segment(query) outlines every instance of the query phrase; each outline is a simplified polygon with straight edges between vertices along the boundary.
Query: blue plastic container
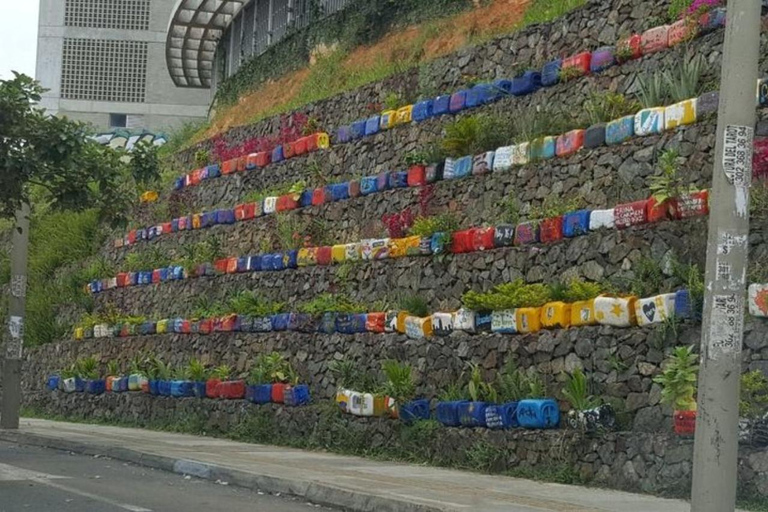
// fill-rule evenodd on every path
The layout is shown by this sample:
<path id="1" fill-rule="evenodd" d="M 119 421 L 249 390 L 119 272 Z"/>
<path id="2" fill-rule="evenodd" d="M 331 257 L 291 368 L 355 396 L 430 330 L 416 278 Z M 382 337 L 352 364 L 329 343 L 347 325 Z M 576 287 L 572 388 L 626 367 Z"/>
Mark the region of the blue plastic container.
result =
<path id="1" fill-rule="evenodd" d="M 499 97 L 512 94 L 512 80 L 504 79 L 498 79 L 493 82 L 494 87 L 499 91 Z"/>
<path id="2" fill-rule="evenodd" d="M 150 271 L 142 271 L 138 272 L 138 281 L 140 285 L 148 285 L 152 283 L 152 272 Z"/>
<path id="3" fill-rule="evenodd" d="M 286 266 L 285 265 L 285 261 L 283 253 L 273 253 L 271 260 L 271 269 L 274 271 L 280 271 L 285 270 Z"/>
<path id="4" fill-rule="evenodd" d="M 149 321 L 141 324 L 139 328 L 139 333 L 142 335 L 152 335 L 156 334 L 156 322 Z"/>
<path id="5" fill-rule="evenodd" d="M 194 397 L 199 398 L 206 398 L 206 382 L 202 381 L 200 382 L 192 382 L 192 392 Z"/>
<path id="6" fill-rule="evenodd" d="M 327 185 L 325 189 L 326 199 L 330 198 L 330 200 L 335 202 L 338 201 L 349 199 L 349 186 L 348 182 Z"/>
<path id="7" fill-rule="evenodd" d="M 530 150 L 530 157 L 532 161 L 551 159 L 556 156 L 556 140 L 553 138 L 544 138 L 540 139 L 537 139 L 531 143 Z"/>
<path id="8" fill-rule="evenodd" d="M 433 116 L 433 108 L 434 100 L 428 99 L 429 100 L 418 101 L 414 106 L 412 113 L 412 120 L 416 122 L 422 122 L 429 118 Z"/>
<path id="9" fill-rule="evenodd" d="M 338 129 L 336 137 L 336 141 L 340 143 L 346 143 L 352 140 L 351 127 L 349 126 L 342 126 Z"/>
<path id="10" fill-rule="evenodd" d="M 366 196 L 378 192 L 377 176 L 367 176 L 360 179 L 360 189 L 361 195 Z"/>
<path id="11" fill-rule="evenodd" d="M 179 231 L 179 219 L 177 218 L 171 220 L 171 232 L 173 232 L 174 233 Z"/>
<path id="12" fill-rule="evenodd" d="M 517 409 L 520 402 L 513 402 L 507 403 L 500 406 L 500 411 L 504 428 L 509 429 L 514 428 L 518 428 L 519 424 L 517 418 Z"/>
<path id="13" fill-rule="evenodd" d="M 492 312 L 488 311 L 484 311 L 480 312 L 476 312 L 475 317 L 475 332 L 480 333 L 487 332 L 491 332 L 492 320 Z"/>
<path id="14" fill-rule="evenodd" d="M 562 59 L 556 59 L 545 64 L 541 73 L 541 80 L 542 86 L 549 87 L 557 84 L 560 80 L 560 72 L 562 68 Z"/>
<path id="15" fill-rule="evenodd" d="M 264 385 L 250 385 L 246 387 L 246 400 L 256 404 L 266 404 L 271 402 L 272 388 L 272 384 L 266 384 Z"/>
<path id="16" fill-rule="evenodd" d="M 593 52 L 590 64 L 590 69 L 592 73 L 596 73 L 601 72 L 615 65 L 616 64 L 615 53 L 615 47 L 611 46 L 605 46 L 599 48 Z"/>
<path id="17" fill-rule="evenodd" d="M 263 259 L 262 255 L 254 255 L 248 257 L 248 271 L 255 272 L 262 271 L 263 267 L 262 261 Z"/>
<path id="18" fill-rule="evenodd" d="M 171 381 L 167 381 L 163 380 L 162 381 L 158 381 L 158 394 L 161 396 L 171 396 Z"/>
<path id="19" fill-rule="evenodd" d="M 351 139 L 354 140 L 361 138 L 365 135 L 366 120 L 359 120 L 352 123 L 350 133 L 351 131 Z"/>
<path id="20" fill-rule="evenodd" d="M 430 407 L 429 400 L 423 399 L 415 400 L 406 404 L 399 406 L 399 414 L 400 420 L 407 424 L 410 424 L 416 421 L 429 419 L 430 415 Z"/>
<path id="21" fill-rule="evenodd" d="M 159 381 L 155 380 L 150 380 L 148 381 L 149 393 L 151 395 L 157 395 L 159 394 L 158 387 Z"/>
<path id="22" fill-rule="evenodd" d="M 511 83 L 511 94 L 518 96 L 528 95 L 533 93 L 542 87 L 542 75 L 537 71 L 530 70 L 525 72 L 522 76 L 514 78 Z"/>
<path id="23" fill-rule="evenodd" d="M 158 237 L 159 236 L 158 232 L 158 228 L 155 226 L 153 226 L 147 229 L 147 238 L 148 240 L 152 240 Z"/>
<path id="24" fill-rule="evenodd" d="M 591 215 L 591 211 L 585 209 L 567 213 L 563 217 L 563 235 L 568 238 L 587 234 L 589 230 L 589 224 Z"/>
<path id="25" fill-rule="evenodd" d="M 323 333 L 328 334 L 332 334 L 336 332 L 336 322 L 338 314 L 333 312 L 325 312 L 321 318 L 320 325 L 318 330 Z"/>
<path id="26" fill-rule="evenodd" d="M 502 412 L 501 405 L 489 404 L 485 410 L 485 426 L 490 429 L 495 430 L 500 430 L 504 428 L 502 416 Z"/>
<path id="27" fill-rule="evenodd" d="M 244 273 L 248 271 L 249 259 L 248 257 L 239 257 L 237 260 L 237 272 L 240 273 Z"/>
<path id="28" fill-rule="evenodd" d="M 174 181 L 174 190 L 180 190 L 184 188 L 185 184 L 185 177 L 183 176 L 178 178 Z"/>
<path id="29" fill-rule="evenodd" d="M 405 171 L 397 171 L 389 173 L 388 178 L 388 188 L 392 189 L 401 188 L 405 188 L 409 185 L 407 179 L 409 174 Z"/>
<path id="30" fill-rule="evenodd" d="M 280 162 L 284 160 L 284 153 L 282 145 L 278 145 L 273 149 L 271 157 L 271 162 L 276 163 Z"/>
<path id="31" fill-rule="evenodd" d="M 468 90 L 461 90 L 452 94 L 450 98 L 449 107 L 449 111 L 454 114 L 463 110 L 466 108 L 466 101 Z"/>
<path id="32" fill-rule="evenodd" d="M 85 393 L 95 395 L 103 394 L 106 389 L 106 384 L 104 380 L 85 380 L 84 383 L 84 389 Z"/>
<path id="33" fill-rule="evenodd" d="M 308 404 L 310 400 L 310 393 L 308 385 L 296 385 L 285 389 L 284 398 L 284 405 L 291 407 L 295 407 Z"/>
<path id="34" fill-rule="evenodd" d="M 434 99 L 433 106 L 433 116 L 437 116 L 447 114 L 451 111 L 450 110 L 451 96 L 447 95 L 442 95 Z"/>
<path id="35" fill-rule="evenodd" d="M 169 280 L 171 280 L 171 275 L 170 268 L 167 267 L 163 268 L 157 269 L 159 276 L 159 278 L 161 282 L 165 282 Z"/>
<path id="36" fill-rule="evenodd" d="M 49 390 L 53 391 L 58 389 L 60 381 L 60 376 L 56 375 L 53 375 L 48 377 L 46 385 Z"/>
<path id="37" fill-rule="evenodd" d="M 79 392 L 80 393 L 85 392 L 86 382 L 86 381 L 78 377 L 75 377 L 75 392 Z"/>
<path id="38" fill-rule="evenodd" d="M 119 383 L 116 390 L 113 386 L 113 391 L 120 392 L 128 392 L 129 390 L 129 378 L 127 377 L 123 377 L 118 379 Z"/>
<path id="39" fill-rule="evenodd" d="M 384 191 L 389 189 L 389 172 L 383 172 L 376 175 L 377 181 L 377 191 Z"/>
<path id="40" fill-rule="evenodd" d="M 147 231 L 145 228 L 141 228 L 136 230 L 136 240 L 146 240 L 147 238 Z"/>
<path id="41" fill-rule="evenodd" d="M 449 427 L 457 427 L 461 425 L 459 418 L 459 408 L 460 404 L 469 403 L 466 401 L 454 401 L 450 402 L 438 402 L 436 408 L 436 416 L 438 421 L 442 424 Z"/>
<path id="42" fill-rule="evenodd" d="M 336 315 L 336 323 L 335 327 L 337 332 L 344 334 L 353 334 L 366 332 L 366 326 L 367 314 L 343 314 L 341 313 Z"/>
<path id="43" fill-rule="evenodd" d="M 451 239 L 450 233 L 441 232 L 437 232 L 432 235 L 430 242 L 430 249 L 433 254 L 437 255 L 446 253 L 450 245 Z"/>
<path id="44" fill-rule="evenodd" d="M 365 135 L 368 136 L 373 135 L 379 132 L 380 126 L 380 116 L 376 115 L 366 120 L 365 129 Z"/>
<path id="45" fill-rule="evenodd" d="M 454 167 L 454 179 L 461 178 L 465 177 L 470 175 L 472 170 L 472 156 L 466 156 L 455 160 Z"/>
<path id="46" fill-rule="evenodd" d="M 471 88 L 466 94 L 466 100 L 465 104 L 466 108 L 475 108 L 486 104 L 495 101 L 497 97 L 491 84 L 485 83 L 478 84 Z"/>
<path id="47" fill-rule="evenodd" d="M 253 319 L 252 332 L 270 332 L 273 330 L 272 323 L 272 317 L 257 317 Z"/>
<path id="48" fill-rule="evenodd" d="M 290 315 L 289 313 L 280 313 L 282 314 L 273 315 L 271 318 L 272 326 L 272 330 L 277 331 L 283 331 L 287 330 L 289 321 Z"/>
<path id="49" fill-rule="evenodd" d="M 221 172 L 220 168 L 218 164 L 214 164 L 206 167 L 208 178 L 217 178 L 221 176 Z"/>
<path id="50" fill-rule="evenodd" d="M 312 205 L 313 190 L 306 190 L 301 193 L 299 200 L 299 206 L 303 208 L 308 207 Z"/>
<path id="51" fill-rule="evenodd" d="M 216 224 L 217 216 L 215 211 L 210 212 L 204 212 L 201 217 L 201 227 L 206 228 L 210 227 Z"/>
<path id="52" fill-rule="evenodd" d="M 317 332 L 318 321 L 312 315 L 303 313 L 290 313 L 289 315 L 288 330 L 306 333 L 312 333 Z"/>
<path id="53" fill-rule="evenodd" d="M 170 381 L 170 395 L 177 398 L 190 397 L 194 396 L 194 392 L 193 383 L 189 381 Z"/>
<path id="54" fill-rule="evenodd" d="M 459 423 L 465 427 L 485 427 L 485 410 L 488 405 L 484 402 L 471 402 L 467 401 L 459 404 L 458 408 Z"/>
<path id="55" fill-rule="evenodd" d="M 293 249 L 285 252 L 283 258 L 284 268 L 294 269 L 298 268 L 298 250 Z"/>
<path id="56" fill-rule="evenodd" d="M 605 141 L 607 145 L 615 145 L 623 142 L 634 136 L 635 131 L 634 124 L 634 116 L 625 116 L 625 117 L 609 122 L 606 127 L 606 132 Z"/>
<path id="57" fill-rule="evenodd" d="M 216 211 L 216 224 L 234 224 L 236 219 L 235 218 L 234 209 L 222 209 Z"/>
<path id="58" fill-rule="evenodd" d="M 556 401 L 552 399 L 527 399 L 519 402 L 516 413 L 518 423 L 522 428 L 539 429 L 549 429 L 558 428 L 560 421 L 560 414 L 558 405 Z"/>

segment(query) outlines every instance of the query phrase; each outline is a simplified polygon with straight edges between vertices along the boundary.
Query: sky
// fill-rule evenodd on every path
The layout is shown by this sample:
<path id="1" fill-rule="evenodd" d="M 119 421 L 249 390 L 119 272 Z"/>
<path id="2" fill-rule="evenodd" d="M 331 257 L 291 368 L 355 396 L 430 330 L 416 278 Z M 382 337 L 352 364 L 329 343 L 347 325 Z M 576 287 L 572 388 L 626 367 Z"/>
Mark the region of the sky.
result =
<path id="1" fill-rule="evenodd" d="M 0 79 L 12 78 L 12 70 L 34 77 L 35 71 L 37 32 L 39 9 L 39 0 L 0 0 Z"/>

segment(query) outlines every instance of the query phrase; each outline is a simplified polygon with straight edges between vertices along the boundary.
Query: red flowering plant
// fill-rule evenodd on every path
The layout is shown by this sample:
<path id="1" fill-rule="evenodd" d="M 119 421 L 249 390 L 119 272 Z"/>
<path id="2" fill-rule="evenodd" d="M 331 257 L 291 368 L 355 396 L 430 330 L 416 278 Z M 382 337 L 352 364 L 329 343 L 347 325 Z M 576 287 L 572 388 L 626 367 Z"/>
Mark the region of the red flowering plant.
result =
<path id="1" fill-rule="evenodd" d="M 413 224 L 414 220 L 414 215 L 410 209 L 406 209 L 401 212 L 393 214 L 384 214 L 381 219 L 387 230 L 390 238 L 401 238 L 405 237 L 408 231 Z"/>
<path id="2" fill-rule="evenodd" d="M 255 137 L 238 144 L 228 144 L 220 134 L 212 139 L 213 149 L 212 153 L 215 161 L 223 162 L 253 153 L 264 151 L 272 151 L 276 146 L 295 141 L 305 135 L 304 131 L 309 122 L 308 115 L 298 112 L 288 115 L 282 115 L 280 121 L 280 127 L 276 135 Z"/>
<path id="3" fill-rule="evenodd" d="M 722 5 L 722 0 L 694 0 L 685 12 L 687 16 L 701 15 L 713 9 Z"/>
<path id="4" fill-rule="evenodd" d="M 753 164 L 753 179 L 758 180 L 764 180 L 768 179 L 768 137 L 762 137 L 764 138 L 759 138 L 754 141 Z"/>

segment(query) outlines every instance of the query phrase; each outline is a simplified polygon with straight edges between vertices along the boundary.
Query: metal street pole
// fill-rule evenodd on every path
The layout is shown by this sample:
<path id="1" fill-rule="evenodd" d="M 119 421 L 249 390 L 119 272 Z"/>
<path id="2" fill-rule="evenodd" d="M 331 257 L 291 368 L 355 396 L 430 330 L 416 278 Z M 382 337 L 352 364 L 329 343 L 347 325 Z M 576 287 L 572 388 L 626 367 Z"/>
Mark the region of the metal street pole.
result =
<path id="1" fill-rule="evenodd" d="M 24 332 L 25 304 L 27 284 L 27 270 L 29 235 L 29 226 L 30 208 L 27 203 L 23 203 L 21 208 L 16 214 L 16 225 L 12 234 L 11 271 L 11 291 L 9 299 L 9 316 L 2 375 L 2 403 L 0 403 L 0 429 L 19 429 L 19 415 L 21 400 L 21 362 Z"/>
<path id="2" fill-rule="evenodd" d="M 725 512 L 735 510 L 737 475 L 738 435 L 738 414 L 746 275 L 749 244 L 749 187 L 751 182 L 752 143 L 755 119 L 760 33 L 760 0 L 729 0 L 727 6 L 727 22 L 722 62 L 715 165 L 711 195 L 701 352 L 701 366 L 698 387 L 698 409 L 694 447 L 694 465 L 691 512 Z"/>

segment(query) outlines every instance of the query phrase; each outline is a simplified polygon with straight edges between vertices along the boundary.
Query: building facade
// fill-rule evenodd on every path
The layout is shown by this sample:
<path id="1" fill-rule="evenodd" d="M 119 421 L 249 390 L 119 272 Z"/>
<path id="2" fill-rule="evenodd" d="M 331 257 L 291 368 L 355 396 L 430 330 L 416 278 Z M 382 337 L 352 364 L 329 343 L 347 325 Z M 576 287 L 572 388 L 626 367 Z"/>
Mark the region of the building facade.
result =
<path id="1" fill-rule="evenodd" d="M 87 122 L 102 130 L 114 128 L 145 129 L 156 131 L 170 130 L 185 122 L 206 118 L 211 98 L 211 90 L 178 87 L 171 78 L 166 62 L 166 42 L 171 17 L 177 6 L 175 0 L 40 0 L 40 9 L 36 77 L 48 91 L 40 104 L 52 113 Z"/>

